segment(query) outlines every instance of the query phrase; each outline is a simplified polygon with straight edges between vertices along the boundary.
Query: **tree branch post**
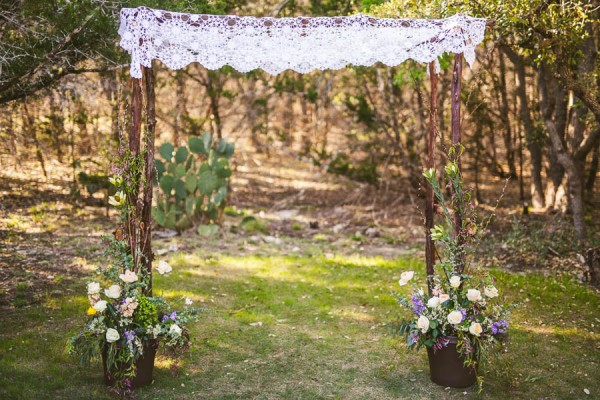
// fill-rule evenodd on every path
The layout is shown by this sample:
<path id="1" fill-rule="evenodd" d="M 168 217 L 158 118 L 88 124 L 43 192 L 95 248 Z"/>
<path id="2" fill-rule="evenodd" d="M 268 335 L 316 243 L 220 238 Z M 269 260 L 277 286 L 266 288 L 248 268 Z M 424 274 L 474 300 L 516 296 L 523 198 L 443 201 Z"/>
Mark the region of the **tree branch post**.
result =
<path id="1" fill-rule="evenodd" d="M 435 62 L 429 63 L 429 72 L 431 88 L 430 98 L 429 121 L 429 128 L 427 138 L 427 169 L 435 169 L 435 154 L 434 150 L 435 140 L 435 136 L 437 125 L 437 91 L 438 77 L 435 68 Z M 432 186 L 427 183 L 426 188 L 425 221 L 426 223 L 426 267 L 429 295 L 432 295 L 432 282 L 430 278 L 434 273 L 435 255 L 435 248 L 431 234 L 431 230 L 434 225 L 434 195 Z"/>
<path id="2" fill-rule="evenodd" d="M 132 157 L 136 157 L 139 153 L 140 149 L 141 123 L 142 107 L 142 100 L 141 79 L 131 78 L 132 94 L 130 112 L 130 121 L 128 143 L 130 153 Z M 133 263 L 133 269 L 137 272 L 139 266 L 137 262 L 138 256 L 137 251 L 137 247 L 139 240 L 137 220 L 139 215 L 138 198 L 139 188 L 137 185 L 133 185 L 132 191 L 128 197 L 127 201 L 131 204 L 130 213 L 127 217 L 128 221 L 129 241 Z M 139 177 L 135 177 L 136 182 Z"/>
<path id="3" fill-rule="evenodd" d="M 462 69 L 462 54 L 454 54 L 454 61 L 451 94 L 452 121 L 451 122 L 451 135 L 452 145 L 459 145 L 461 141 L 461 91 Z M 455 215 L 454 228 L 454 234 L 457 241 L 459 252 L 459 263 L 457 267 L 457 273 L 461 274 L 465 267 L 464 258 L 464 244 L 461 239 L 462 221 L 462 215 L 459 207 L 455 207 L 454 211 Z M 457 163 L 459 169 L 462 173 L 460 158 L 460 151 L 457 151 L 453 161 Z"/>
<path id="4" fill-rule="evenodd" d="M 140 225 L 141 239 L 141 265 L 140 269 L 150 278 L 148 285 L 145 291 L 148 296 L 152 296 L 152 264 L 154 256 L 152 250 L 152 245 L 151 240 L 152 232 L 151 228 L 152 224 L 151 215 L 152 207 L 153 185 L 155 174 L 155 132 L 156 122 L 155 99 L 155 85 L 154 72 L 152 67 L 143 67 L 143 74 L 145 82 L 146 108 L 145 163 L 145 177 L 143 189 L 142 208 Z"/>

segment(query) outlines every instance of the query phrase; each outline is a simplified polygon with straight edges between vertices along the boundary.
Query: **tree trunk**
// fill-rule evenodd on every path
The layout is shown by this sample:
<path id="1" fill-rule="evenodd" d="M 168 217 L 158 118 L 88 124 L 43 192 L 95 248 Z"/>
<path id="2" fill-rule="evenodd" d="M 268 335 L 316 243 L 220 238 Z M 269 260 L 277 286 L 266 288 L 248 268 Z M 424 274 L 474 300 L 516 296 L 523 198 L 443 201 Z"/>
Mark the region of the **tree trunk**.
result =
<path id="1" fill-rule="evenodd" d="M 519 100 L 519 114 L 524 127 L 527 146 L 530 154 L 531 170 L 531 185 L 532 207 L 539 209 L 544 207 L 544 193 L 541 173 L 542 169 L 542 151 L 541 144 L 532 120 L 526 90 L 526 78 L 525 65 L 522 57 L 508 47 L 503 47 L 504 51 L 514 65 L 517 78 L 516 87 L 516 93 Z"/>
<path id="2" fill-rule="evenodd" d="M 506 154 L 506 158 L 509 169 L 509 175 L 512 179 L 517 176 L 516 172 L 516 168 L 512 143 L 512 131 L 509 118 L 510 110 L 507 93 L 506 70 L 503 53 L 499 53 L 500 69 L 500 89 L 501 100 L 500 113 L 503 124 L 505 128 L 504 143 Z"/>
<path id="3" fill-rule="evenodd" d="M 37 131 L 35 122 L 35 118 L 31 115 L 27 106 L 27 102 L 23 102 L 23 128 L 26 133 L 30 135 L 35 146 L 36 150 L 36 156 L 39 162 L 43 172 L 45 178 L 48 178 L 47 172 L 45 166 L 45 162 L 41 147 L 39 141 L 37 137 Z"/>
<path id="4" fill-rule="evenodd" d="M 596 145 L 594 149 L 592 158 L 585 187 L 586 191 L 585 196 L 591 200 L 592 195 L 594 190 L 594 186 L 599 167 L 600 155 L 600 141 L 597 141 Z"/>
<path id="5" fill-rule="evenodd" d="M 176 99 L 175 108 L 175 112 L 173 124 L 173 142 L 176 146 L 179 144 L 180 136 L 181 131 L 185 130 L 185 118 L 188 114 L 186 97 L 185 90 L 186 83 L 184 75 L 181 72 L 177 71 L 175 73 L 175 80 L 176 88 L 175 93 Z"/>
<path id="6" fill-rule="evenodd" d="M 550 139 L 558 160 L 564 168 L 567 174 L 569 180 L 568 184 L 570 200 L 573 214 L 573 223 L 579 239 L 581 243 L 585 242 L 587 235 L 584 217 L 583 190 L 583 180 L 582 171 L 583 163 L 579 160 L 574 159 L 572 155 L 568 151 L 565 143 L 558 130 L 555 122 L 552 118 L 553 113 L 552 106 L 549 98 L 547 77 L 545 67 L 541 65 L 538 76 L 540 95 L 540 105 L 545 123 Z"/>

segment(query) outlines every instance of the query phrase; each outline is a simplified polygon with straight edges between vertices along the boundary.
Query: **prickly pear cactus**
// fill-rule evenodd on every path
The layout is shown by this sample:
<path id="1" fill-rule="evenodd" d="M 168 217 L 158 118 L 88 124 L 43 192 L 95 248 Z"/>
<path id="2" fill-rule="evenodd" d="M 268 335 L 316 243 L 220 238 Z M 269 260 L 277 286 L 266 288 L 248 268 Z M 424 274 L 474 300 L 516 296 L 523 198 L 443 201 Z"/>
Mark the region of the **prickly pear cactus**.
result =
<path id="1" fill-rule="evenodd" d="M 199 222 L 213 224 L 217 223 L 226 201 L 231 173 L 229 161 L 234 152 L 234 144 L 221 139 L 218 143 L 213 141 L 209 133 L 205 132 L 201 137 L 191 137 L 187 145 L 176 148 L 170 143 L 164 143 L 159 149 L 160 159 L 156 159 L 157 181 L 159 192 L 157 199 L 157 204 L 152 211 L 153 217 L 157 224 L 168 229 L 184 230 Z"/>

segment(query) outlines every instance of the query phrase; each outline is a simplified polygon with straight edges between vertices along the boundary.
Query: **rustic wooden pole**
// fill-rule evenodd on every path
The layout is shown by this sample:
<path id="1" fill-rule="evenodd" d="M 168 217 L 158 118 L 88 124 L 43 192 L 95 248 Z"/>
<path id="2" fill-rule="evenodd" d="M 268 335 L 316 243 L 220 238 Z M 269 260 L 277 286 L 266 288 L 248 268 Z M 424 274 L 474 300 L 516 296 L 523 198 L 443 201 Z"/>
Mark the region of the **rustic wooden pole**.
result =
<path id="1" fill-rule="evenodd" d="M 452 118 L 451 125 L 451 135 L 452 145 L 460 144 L 461 140 L 461 120 L 460 122 L 461 94 L 462 64 L 462 54 L 454 54 L 454 62 L 451 95 Z M 455 208 L 455 231 L 454 233 L 458 243 L 460 255 L 461 253 L 459 264 L 457 267 L 457 272 L 461 274 L 464 268 L 463 245 L 463 241 L 461 240 L 462 216 L 459 208 Z M 461 172 L 460 152 L 457 148 L 453 161 L 455 161 Z"/>
<path id="2" fill-rule="evenodd" d="M 429 72 L 431 91 L 430 98 L 429 121 L 429 128 L 427 138 L 427 169 L 435 169 L 435 154 L 434 150 L 435 142 L 435 136 L 437 125 L 437 91 L 438 77 L 435 68 L 435 61 L 429 64 Z M 435 248 L 431 234 L 431 230 L 434 225 L 434 193 L 431 185 L 426 182 L 426 203 L 425 208 L 426 230 L 426 272 L 428 276 L 428 283 L 429 295 L 431 296 L 433 287 L 430 277 L 434 274 L 435 254 Z"/>
<path id="3" fill-rule="evenodd" d="M 130 108 L 131 116 L 129 130 L 129 148 L 131 155 L 135 157 L 139 154 L 140 148 L 141 123 L 142 109 L 142 102 L 141 79 L 131 78 L 132 92 L 131 106 Z M 126 217 L 128 218 L 129 242 L 133 263 L 133 269 L 137 272 L 138 268 L 137 261 L 138 257 L 137 250 L 137 245 L 139 241 L 138 232 L 136 221 L 139 214 L 137 201 L 139 187 L 132 187 L 132 191 L 127 200 L 131 205 L 131 214 Z"/>
<path id="4" fill-rule="evenodd" d="M 141 239 L 141 269 L 149 278 L 149 282 L 145 291 L 148 296 L 152 296 L 152 263 L 154 256 L 152 250 L 151 236 L 152 232 L 151 227 L 151 213 L 152 207 L 153 185 L 155 170 L 155 129 L 156 125 L 155 106 L 155 82 L 153 69 L 144 67 L 143 72 L 145 82 L 146 104 L 145 166 L 145 181 L 143 189 L 142 208 L 140 225 Z"/>

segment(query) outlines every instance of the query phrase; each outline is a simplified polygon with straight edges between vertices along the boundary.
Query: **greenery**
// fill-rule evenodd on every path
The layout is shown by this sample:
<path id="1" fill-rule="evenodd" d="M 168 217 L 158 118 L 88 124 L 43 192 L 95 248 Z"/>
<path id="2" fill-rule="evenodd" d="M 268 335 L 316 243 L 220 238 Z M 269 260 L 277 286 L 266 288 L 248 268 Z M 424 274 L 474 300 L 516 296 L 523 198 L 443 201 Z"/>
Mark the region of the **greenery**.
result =
<path id="1" fill-rule="evenodd" d="M 176 149 L 171 143 L 165 143 L 159 148 L 159 153 L 164 161 L 156 160 L 156 168 L 159 187 L 161 191 L 157 199 L 157 204 L 152 211 L 153 218 L 160 226 L 170 229 L 184 230 L 199 221 L 214 224 L 218 222 L 226 203 L 231 172 L 229 161 L 234 152 L 234 144 L 221 139 L 217 142 L 211 138 L 210 133 L 206 132 L 200 137 L 189 137 L 188 146 L 181 146 Z"/>

